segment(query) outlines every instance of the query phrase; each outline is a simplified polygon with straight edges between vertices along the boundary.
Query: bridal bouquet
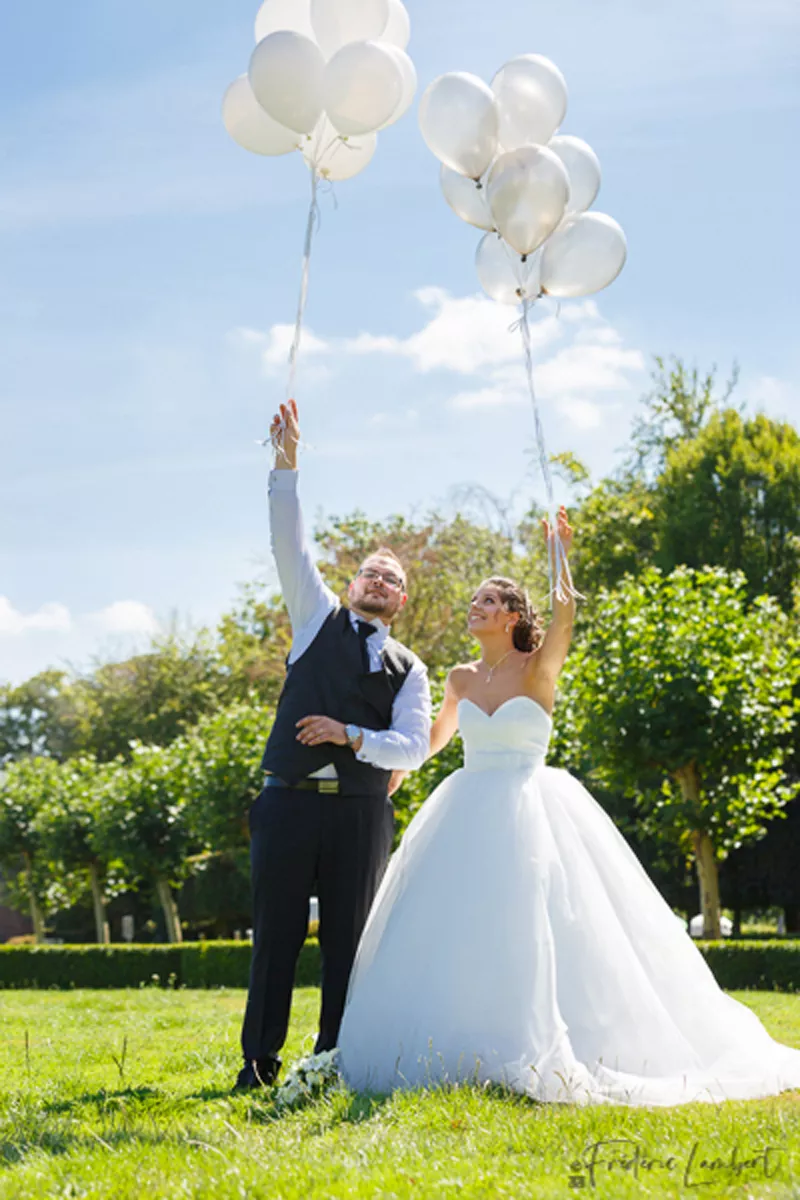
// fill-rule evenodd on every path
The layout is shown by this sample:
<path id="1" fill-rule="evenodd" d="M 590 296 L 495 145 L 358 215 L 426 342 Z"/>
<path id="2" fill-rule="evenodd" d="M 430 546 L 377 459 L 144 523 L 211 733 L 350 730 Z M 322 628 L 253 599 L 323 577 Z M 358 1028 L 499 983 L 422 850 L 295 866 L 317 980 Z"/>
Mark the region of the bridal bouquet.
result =
<path id="1" fill-rule="evenodd" d="M 330 1089 L 341 1085 L 341 1077 L 337 1066 L 338 1050 L 332 1050 L 300 1059 L 291 1069 L 284 1082 L 275 1092 L 273 1100 L 278 1108 L 285 1109 L 297 1107 L 304 1103 L 317 1098 Z"/>

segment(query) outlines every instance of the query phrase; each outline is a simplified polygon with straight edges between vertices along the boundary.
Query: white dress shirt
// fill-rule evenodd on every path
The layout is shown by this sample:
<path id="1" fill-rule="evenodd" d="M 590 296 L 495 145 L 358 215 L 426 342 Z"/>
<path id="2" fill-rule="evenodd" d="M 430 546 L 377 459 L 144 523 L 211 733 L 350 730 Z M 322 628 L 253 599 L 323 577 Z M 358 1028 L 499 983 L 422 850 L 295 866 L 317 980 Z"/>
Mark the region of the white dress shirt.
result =
<path id="1" fill-rule="evenodd" d="M 340 606 L 338 598 L 324 582 L 307 546 L 297 490 L 297 471 L 273 470 L 269 478 L 269 498 L 272 546 L 283 595 L 291 621 L 293 640 L 288 663 L 294 663 L 311 645 L 331 612 Z M 429 751 L 432 708 L 427 669 L 415 655 L 411 669 L 394 699 L 391 724 L 388 730 L 363 730 L 363 743 L 357 754 L 358 760 L 386 770 L 415 770 L 423 764 Z M 377 631 L 366 642 L 371 670 L 382 669 L 382 651 L 391 629 L 377 618 L 371 621 Z M 332 764 L 313 775 L 329 777 L 336 772 Z M 358 619 L 351 611 L 350 616 L 355 628 Z"/>

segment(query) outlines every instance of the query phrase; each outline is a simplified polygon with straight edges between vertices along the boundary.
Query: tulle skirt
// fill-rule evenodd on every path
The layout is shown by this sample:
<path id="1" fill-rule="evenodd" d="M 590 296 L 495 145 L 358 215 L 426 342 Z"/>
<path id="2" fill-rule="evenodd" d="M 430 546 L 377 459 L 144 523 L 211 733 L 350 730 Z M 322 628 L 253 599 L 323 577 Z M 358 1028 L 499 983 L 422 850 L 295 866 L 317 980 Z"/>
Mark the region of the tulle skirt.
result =
<path id="1" fill-rule="evenodd" d="M 362 938 L 352 976 L 339 1041 L 342 1072 L 353 1089 L 380 1092 L 459 1081 L 497 1082 L 544 1102 L 656 1106 L 762 1097 L 800 1086 L 800 1052 L 773 1041 L 754 1013 L 721 991 L 702 956 L 607 815 L 579 782 L 563 771 L 542 766 L 535 769 L 456 771 L 435 791 L 411 823 L 385 875 Z"/>

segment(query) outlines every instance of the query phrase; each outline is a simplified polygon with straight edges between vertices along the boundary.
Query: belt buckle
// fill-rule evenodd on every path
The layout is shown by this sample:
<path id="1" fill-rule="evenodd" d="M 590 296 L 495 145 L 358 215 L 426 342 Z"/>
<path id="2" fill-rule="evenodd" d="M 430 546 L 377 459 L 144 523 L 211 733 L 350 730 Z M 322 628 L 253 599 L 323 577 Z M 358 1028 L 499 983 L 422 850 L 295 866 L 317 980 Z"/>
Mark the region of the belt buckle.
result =
<path id="1" fill-rule="evenodd" d="M 338 780 L 325 780 L 323 779 L 319 781 L 318 788 L 319 793 L 324 794 L 338 794 L 339 790 L 339 784 Z"/>

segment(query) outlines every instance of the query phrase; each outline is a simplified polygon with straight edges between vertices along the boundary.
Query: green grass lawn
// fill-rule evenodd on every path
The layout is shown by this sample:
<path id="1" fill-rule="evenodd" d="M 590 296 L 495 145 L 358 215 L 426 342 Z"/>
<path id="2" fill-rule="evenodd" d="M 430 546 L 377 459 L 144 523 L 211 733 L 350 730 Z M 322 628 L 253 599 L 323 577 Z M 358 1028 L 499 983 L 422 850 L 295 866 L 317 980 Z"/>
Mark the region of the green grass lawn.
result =
<path id="1" fill-rule="evenodd" d="M 238 1065 L 238 1037 L 245 993 L 233 991 L 146 991 L 0 992 L 0 1194 L 1 1198 L 82 1197 L 212 1197 L 216 1198 L 293 1197 L 551 1197 L 590 1193 L 604 1197 L 800 1197 L 800 1092 L 754 1102 L 649 1110 L 540 1106 L 523 1098 L 466 1087 L 428 1093 L 403 1093 L 381 1100 L 336 1093 L 298 1112 L 277 1117 L 264 1097 L 229 1095 Z M 800 1047 L 800 996 L 739 993 L 781 1041 Z M 288 1062 L 311 1050 L 319 999 L 316 988 L 296 991 L 292 1028 L 283 1061 Z M 620 1138 L 628 1153 L 663 1161 L 638 1170 L 597 1165 L 594 1188 L 589 1168 L 573 1166 L 596 1142 Z M 740 1170 L 701 1167 L 702 1160 L 730 1160 L 735 1150 L 738 1161 L 763 1157 Z M 770 1146 L 771 1178 L 766 1181 L 763 1156 Z"/>

